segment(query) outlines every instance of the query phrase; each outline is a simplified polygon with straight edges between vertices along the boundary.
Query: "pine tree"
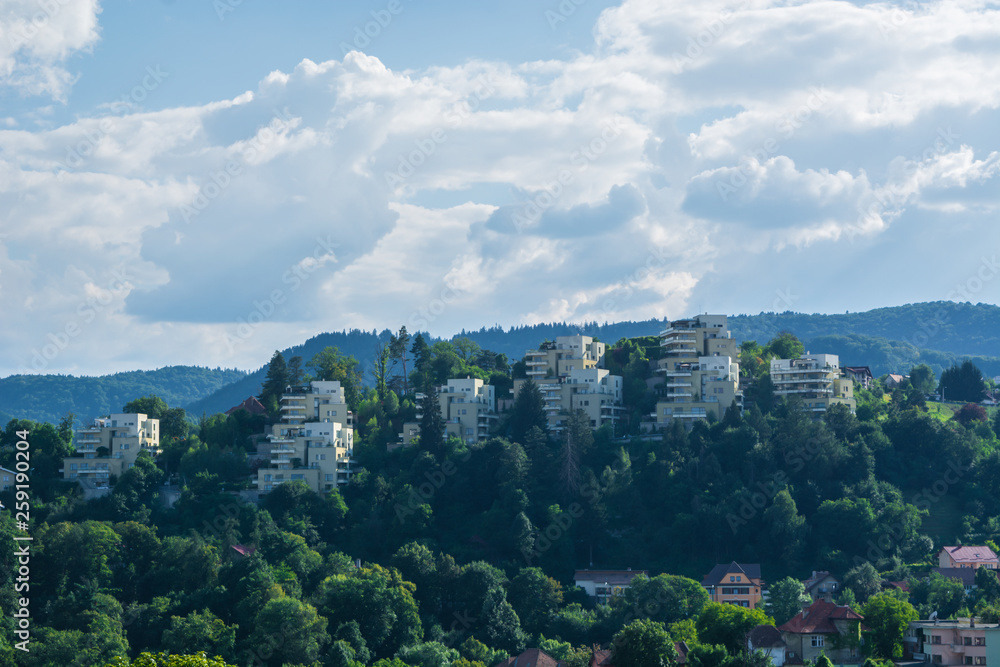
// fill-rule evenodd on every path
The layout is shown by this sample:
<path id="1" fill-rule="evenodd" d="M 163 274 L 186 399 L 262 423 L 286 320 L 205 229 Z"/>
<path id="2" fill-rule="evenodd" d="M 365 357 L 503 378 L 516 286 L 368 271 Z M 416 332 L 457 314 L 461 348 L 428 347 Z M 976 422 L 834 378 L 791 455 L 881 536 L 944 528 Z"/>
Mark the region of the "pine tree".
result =
<path id="1" fill-rule="evenodd" d="M 444 440 L 445 421 L 441 414 L 438 393 L 435 387 L 431 386 L 425 393 L 421 403 L 422 415 L 420 423 L 420 443 L 422 448 L 440 459 L 443 454 L 445 441 Z"/>
<path id="2" fill-rule="evenodd" d="M 289 383 L 289 375 L 285 360 L 280 351 L 275 351 L 269 363 L 266 378 L 262 386 L 262 390 L 258 398 L 266 407 L 272 401 L 277 402 L 284 393 Z"/>

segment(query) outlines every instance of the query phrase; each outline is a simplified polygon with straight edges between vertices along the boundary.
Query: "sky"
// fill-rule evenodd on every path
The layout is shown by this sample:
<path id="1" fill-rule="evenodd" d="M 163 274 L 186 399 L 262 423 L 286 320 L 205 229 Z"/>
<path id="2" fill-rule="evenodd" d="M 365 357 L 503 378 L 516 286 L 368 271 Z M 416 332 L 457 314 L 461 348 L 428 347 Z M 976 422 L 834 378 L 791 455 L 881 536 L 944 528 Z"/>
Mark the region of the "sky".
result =
<path id="1" fill-rule="evenodd" d="M 698 313 L 841 312 L 935 300 L 1000 303 L 1000 224 L 1000 3 L 965 0 L 882 3 L 835 1 L 516 0 L 509 2 L 182 0 L 1 0 L 0 25 L 0 376 L 21 373 L 101 374 L 182 364 L 258 369 L 272 354 L 327 330 L 400 328 L 446 336 L 482 326 L 685 317 Z"/>

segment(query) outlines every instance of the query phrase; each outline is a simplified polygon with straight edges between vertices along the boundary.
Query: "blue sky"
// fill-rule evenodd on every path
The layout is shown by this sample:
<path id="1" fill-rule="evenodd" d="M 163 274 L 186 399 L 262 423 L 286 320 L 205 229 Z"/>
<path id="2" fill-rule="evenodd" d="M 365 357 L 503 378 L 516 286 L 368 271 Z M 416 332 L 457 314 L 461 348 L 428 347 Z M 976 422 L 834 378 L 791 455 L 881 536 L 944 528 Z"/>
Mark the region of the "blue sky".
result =
<path id="1" fill-rule="evenodd" d="M 0 372 L 102 373 L 175 364 L 257 367 L 273 352 L 327 330 L 409 327 L 443 335 L 494 324 L 683 317 L 699 311 L 745 313 L 777 310 L 837 313 L 939 298 L 1000 303 L 997 209 L 1000 202 L 1000 10 L 994 1 L 867 3 L 764 0 L 710 0 L 696 4 L 659 0 L 468 3 L 406 1 L 265 3 L 258 0 L 128 2 L 7 0 L 0 22 Z"/>

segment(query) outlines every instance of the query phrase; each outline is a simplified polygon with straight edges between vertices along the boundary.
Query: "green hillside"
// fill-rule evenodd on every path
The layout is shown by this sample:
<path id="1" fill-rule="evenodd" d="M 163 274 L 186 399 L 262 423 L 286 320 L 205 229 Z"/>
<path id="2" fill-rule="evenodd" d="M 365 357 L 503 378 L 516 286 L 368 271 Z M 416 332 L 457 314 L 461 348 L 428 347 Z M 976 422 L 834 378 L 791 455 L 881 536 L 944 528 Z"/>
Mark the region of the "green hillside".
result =
<path id="1" fill-rule="evenodd" d="M 171 406 L 181 406 L 203 397 L 245 376 L 245 372 L 234 369 L 214 369 L 185 366 L 171 366 L 152 371 L 134 371 L 96 377 L 79 377 L 64 375 L 16 375 L 0 379 L 0 413 L 13 417 L 56 423 L 70 411 L 80 420 L 86 420 L 121 409 L 124 404 L 133 399 L 152 394 L 160 396 Z"/>

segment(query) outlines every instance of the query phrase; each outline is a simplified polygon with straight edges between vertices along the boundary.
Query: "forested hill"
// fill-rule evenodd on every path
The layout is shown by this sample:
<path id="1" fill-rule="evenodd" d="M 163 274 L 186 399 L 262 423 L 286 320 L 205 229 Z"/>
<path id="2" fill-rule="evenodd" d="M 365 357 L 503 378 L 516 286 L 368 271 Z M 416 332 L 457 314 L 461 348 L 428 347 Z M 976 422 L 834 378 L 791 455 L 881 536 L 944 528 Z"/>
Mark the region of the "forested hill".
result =
<path id="1" fill-rule="evenodd" d="M 769 340 L 781 331 L 790 331 L 803 340 L 832 335 L 860 335 L 910 343 L 916 347 L 961 355 L 1000 356 L 1000 307 L 982 303 L 976 304 L 939 301 L 875 309 L 864 312 L 837 314 L 770 313 L 730 316 L 728 325 L 738 340 L 755 339 L 759 342 Z"/>
<path id="2" fill-rule="evenodd" d="M 128 402 L 136 398 L 154 394 L 161 397 L 171 406 L 183 405 L 203 397 L 244 377 L 246 372 L 234 369 L 208 368 L 185 366 L 171 366 L 152 371 L 134 371 L 96 377 L 79 377 L 63 375 L 15 375 L 0 379 L 0 413 L 5 423 L 12 417 L 57 423 L 69 412 L 84 421 L 119 410 Z"/>

